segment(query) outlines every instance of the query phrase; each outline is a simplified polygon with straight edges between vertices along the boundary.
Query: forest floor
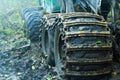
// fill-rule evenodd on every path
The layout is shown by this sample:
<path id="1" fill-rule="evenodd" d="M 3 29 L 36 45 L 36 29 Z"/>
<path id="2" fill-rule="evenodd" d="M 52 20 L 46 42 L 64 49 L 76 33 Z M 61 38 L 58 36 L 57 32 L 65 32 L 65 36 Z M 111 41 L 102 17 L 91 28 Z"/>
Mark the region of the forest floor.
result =
<path id="1" fill-rule="evenodd" d="M 48 66 L 46 63 L 45 58 L 42 57 L 41 53 L 41 49 L 39 45 L 40 44 L 34 43 L 35 44 L 30 44 L 29 40 L 28 40 L 19 34 L 17 35 L 8 35 L 0 34 L 1 38 L 0 36 L 0 80 L 59 80 L 57 79 L 56 78 L 56 72 L 51 68 L 53 67 Z"/>

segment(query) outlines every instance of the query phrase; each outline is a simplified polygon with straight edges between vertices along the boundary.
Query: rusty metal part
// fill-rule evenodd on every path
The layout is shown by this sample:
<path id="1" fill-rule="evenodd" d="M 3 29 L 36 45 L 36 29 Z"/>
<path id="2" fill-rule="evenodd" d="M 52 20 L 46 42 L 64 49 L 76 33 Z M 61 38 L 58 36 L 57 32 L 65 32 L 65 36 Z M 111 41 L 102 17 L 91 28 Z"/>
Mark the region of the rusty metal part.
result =
<path id="1" fill-rule="evenodd" d="M 66 13 L 58 15 L 60 16 L 62 20 L 72 18 L 94 18 L 99 20 L 104 21 L 104 18 L 102 16 L 95 14 L 84 12 L 78 12 L 74 13 L 76 12 L 72 12 L 70 13 Z"/>
<path id="2" fill-rule="evenodd" d="M 48 15 L 46 19 L 47 20 L 50 27 L 48 28 L 55 27 L 53 28 L 55 32 L 54 37 L 54 50 L 55 60 L 56 66 L 58 70 L 58 74 L 66 76 L 92 76 L 103 75 L 111 73 L 111 67 L 113 55 L 112 50 L 112 42 L 110 37 L 110 31 L 106 22 L 105 23 L 103 17 L 95 14 L 87 13 L 73 12 L 71 13 L 67 13 L 57 14 L 57 16 L 53 14 L 51 15 Z M 56 18 L 58 22 L 55 21 Z M 51 18 L 49 17 L 51 16 Z M 56 37 L 58 38 L 55 38 Z M 58 40 L 55 40 L 56 39 Z"/>

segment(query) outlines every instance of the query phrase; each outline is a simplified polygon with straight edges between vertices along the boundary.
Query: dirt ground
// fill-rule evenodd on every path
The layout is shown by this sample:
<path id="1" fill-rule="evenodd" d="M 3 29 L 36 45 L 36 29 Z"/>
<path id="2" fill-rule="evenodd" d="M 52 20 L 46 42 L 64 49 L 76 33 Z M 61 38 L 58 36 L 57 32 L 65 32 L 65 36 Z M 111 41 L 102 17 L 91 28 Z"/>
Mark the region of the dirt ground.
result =
<path id="1" fill-rule="evenodd" d="M 13 35 L 11 36 L 1 35 L 0 40 L 0 80 L 54 80 L 56 73 L 56 72 L 53 71 L 52 67 L 49 67 L 46 63 L 45 59 L 43 58 L 42 58 L 41 54 L 41 50 L 39 44 L 30 44 L 30 42 L 25 38 L 20 35 L 15 35 L 17 36 Z"/>

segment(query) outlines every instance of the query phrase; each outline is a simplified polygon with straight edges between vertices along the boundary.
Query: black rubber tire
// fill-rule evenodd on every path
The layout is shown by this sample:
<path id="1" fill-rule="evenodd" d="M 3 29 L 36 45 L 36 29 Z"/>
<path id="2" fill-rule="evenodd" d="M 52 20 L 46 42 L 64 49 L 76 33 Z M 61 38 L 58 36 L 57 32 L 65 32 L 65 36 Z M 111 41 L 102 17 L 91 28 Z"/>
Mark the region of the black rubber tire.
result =
<path id="1" fill-rule="evenodd" d="M 58 70 L 59 71 L 61 72 L 57 72 L 61 75 L 63 75 L 64 72 L 62 72 L 61 67 L 60 54 L 59 50 L 58 50 L 60 46 L 57 44 L 59 44 L 58 41 L 59 43 L 59 38 L 62 32 L 61 32 L 59 28 L 56 28 L 55 32 L 55 36 L 54 41 L 55 41 L 54 46 L 54 55 L 55 61 L 55 65 Z"/>
<path id="2" fill-rule="evenodd" d="M 30 8 L 26 8 L 22 10 L 22 17 L 24 21 L 24 25 L 25 23 L 24 28 L 25 35 L 26 35 L 29 40 L 30 38 L 31 43 L 32 42 L 40 41 L 40 36 L 41 38 L 40 33 L 41 35 L 41 30 L 42 26 L 40 26 L 43 22 L 43 18 L 42 20 L 43 14 L 38 11 L 38 10 L 33 8 L 32 10 L 32 8 L 28 9 Z"/>
<path id="3" fill-rule="evenodd" d="M 42 50 L 44 55 L 47 55 L 48 51 L 49 44 L 48 33 L 46 29 L 47 28 L 43 28 L 42 33 Z"/>
<path id="4" fill-rule="evenodd" d="M 47 59 L 47 63 L 51 66 L 55 66 L 54 54 L 53 54 L 49 52 L 48 55 Z"/>
<path id="5" fill-rule="evenodd" d="M 58 41 L 59 37 L 58 34 L 60 34 L 59 28 L 56 28 L 55 33 L 55 40 L 54 38 L 55 42 L 54 46 L 56 46 L 54 50 L 55 50 L 54 54 L 55 60 L 55 64 L 57 65 L 59 57 L 60 56 L 56 53 L 59 53 L 58 50 L 59 45 L 58 47 Z"/>
<path id="6" fill-rule="evenodd" d="M 23 8 L 21 12 L 21 16 L 23 20 L 25 20 L 26 15 L 27 17 L 26 12 L 27 14 L 32 12 L 35 11 L 37 11 L 31 8 Z"/>
<path id="7" fill-rule="evenodd" d="M 108 13 L 110 12 L 111 6 L 111 2 L 109 0 L 103 1 L 105 0 L 102 0 L 101 5 L 101 14 L 105 19 L 106 21 L 107 19 Z"/>
<path id="8" fill-rule="evenodd" d="M 116 35 L 116 41 L 119 47 L 120 47 L 120 30 L 119 30 Z"/>
<path id="9" fill-rule="evenodd" d="M 36 7 L 24 8 L 21 10 L 21 16 L 24 21 L 25 17 L 25 13 L 28 13 L 26 12 L 30 13 L 34 11 L 38 11 L 43 10 L 43 7 L 38 6 Z"/>
<path id="10" fill-rule="evenodd" d="M 55 66 L 54 55 L 51 51 L 51 44 L 50 35 L 47 29 L 45 28 L 43 28 L 42 33 L 42 46 L 43 54 L 46 55 L 47 55 L 47 64 L 49 64 L 51 66 Z"/>

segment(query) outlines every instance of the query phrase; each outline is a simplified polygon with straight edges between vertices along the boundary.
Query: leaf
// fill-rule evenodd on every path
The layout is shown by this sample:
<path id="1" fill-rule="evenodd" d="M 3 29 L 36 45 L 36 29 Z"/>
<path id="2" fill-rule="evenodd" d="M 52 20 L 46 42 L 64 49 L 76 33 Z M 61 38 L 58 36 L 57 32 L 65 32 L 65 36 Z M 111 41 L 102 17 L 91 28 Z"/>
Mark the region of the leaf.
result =
<path id="1" fill-rule="evenodd" d="M 4 34 L 9 35 L 13 34 L 15 32 L 11 29 L 5 29 L 3 32 Z"/>
<path id="2" fill-rule="evenodd" d="M 47 79 L 48 80 L 52 80 L 52 79 L 49 75 Z"/>
<path id="3" fill-rule="evenodd" d="M 32 66 L 32 70 L 35 70 L 35 66 Z"/>
<path id="4" fill-rule="evenodd" d="M 101 44 L 102 43 L 99 39 L 96 43 L 97 44 Z"/>

